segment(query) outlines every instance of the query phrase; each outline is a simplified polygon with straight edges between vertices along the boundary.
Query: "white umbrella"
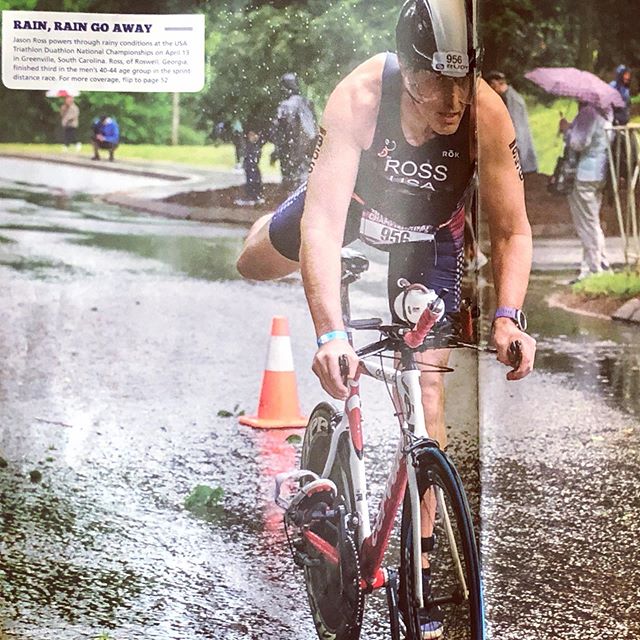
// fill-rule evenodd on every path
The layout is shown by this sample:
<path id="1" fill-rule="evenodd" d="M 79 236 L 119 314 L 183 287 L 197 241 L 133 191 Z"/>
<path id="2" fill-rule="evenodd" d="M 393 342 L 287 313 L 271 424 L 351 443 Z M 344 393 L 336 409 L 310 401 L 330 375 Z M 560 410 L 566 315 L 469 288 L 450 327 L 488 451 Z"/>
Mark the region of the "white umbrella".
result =
<path id="1" fill-rule="evenodd" d="M 81 93 L 77 90 L 73 89 L 64 89 L 54 88 L 56 89 L 51 89 L 46 92 L 46 97 L 66 97 L 70 96 L 72 97 L 76 97 Z"/>

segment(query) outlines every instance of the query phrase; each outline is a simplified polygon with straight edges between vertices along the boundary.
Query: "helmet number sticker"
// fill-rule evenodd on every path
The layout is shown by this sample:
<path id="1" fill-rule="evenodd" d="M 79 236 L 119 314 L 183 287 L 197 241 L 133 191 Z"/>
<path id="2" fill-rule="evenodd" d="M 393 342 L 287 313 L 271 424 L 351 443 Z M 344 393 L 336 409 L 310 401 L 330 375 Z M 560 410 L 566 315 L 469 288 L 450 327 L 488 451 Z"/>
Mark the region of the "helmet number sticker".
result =
<path id="1" fill-rule="evenodd" d="M 466 76 L 469 72 L 469 58 L 467 53 L 456 51 L 436 51 L 433 56 L 432 66 L 434 70 L 444 75 L 459 77 Z"/>

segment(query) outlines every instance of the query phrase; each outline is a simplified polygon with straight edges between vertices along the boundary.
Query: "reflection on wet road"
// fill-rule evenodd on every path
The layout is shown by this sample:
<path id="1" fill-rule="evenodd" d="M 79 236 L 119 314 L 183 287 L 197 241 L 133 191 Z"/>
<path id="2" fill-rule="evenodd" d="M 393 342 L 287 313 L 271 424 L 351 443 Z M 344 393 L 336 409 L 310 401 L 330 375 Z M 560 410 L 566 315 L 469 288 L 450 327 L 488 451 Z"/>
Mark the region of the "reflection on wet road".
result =
<path id="1" fill-rule="evenodd" d="M 3 364 L 0 374 L 0 497 L 2 509 L 1 615 L 6 632 L 24 639 L 94 637 L 104 631 L 114 638 L 248 638 L 311 639 L 315 637 L 300 574 L 293 569 L 282 530 L 281 515 L 272 502 L 274 474 L 295 467 L 299 446 L 287 443 L 288 431 L 260 432 L 238 426 L 236 419 L 218 416 L 218 411 L 255 410 L 272 315 L 288 314 L 302 406 L 307 412 L 322 398 L 309 366 L 315 342 L 300 283 L 250 283 L 237 280 L 233 265 L 243 234 L 242 230 L 135 216 L 84 197 L 72 199 L 5 185 L 0 222 L 0 268 L 5 321 L 0 329 Z M 391 457 L 396 445 L 387 433 L 394 420 L 388 411 L 386 394 L 365 383 L 369 457 L 374 463 Z M 456 402 L 451 421 L 461 427 L 452 437 L 455 453 L 471 479 L 475 475 L 475 395 L 466 393 L 466 403 Z M 199 483 L 224 490 L 222 501 L 203 520 L 186 512 L 183 501 Z M 373 597 L 367 619 L 367 638 L 386 637 L 383 598 Z M 450 376 L 451 389 L 469 386 L 467 372 L 475 370 L 473 356 L 458 355 L 461 373 Z M 374 286 L 359 297 L 354 307 L 369 315 L 380 309 L 381 299 Z M 370 486 L 379 496 L 387 470 L 384 464 L 374 465 Z M 374 277 L 385 269 L 381 263 L 372 267 Z"/>
<path id="2" fill-rule="evenodd" d="M 510 386 L 497 377 L 493 363 L 485 362 L 481 369 L 482 449 L 483 548 L 491 637 L 512 640 L 530 637 L 592 640 L 640 637 L 640 608 L 637 597 L 640 592 L 640 428 L 640 332 L 637 327 L 575 315 L 545 306 L 543 298 L 556 287 L 557 273 L 535 276 L 529 299 L 533 332 L 539 340 L 538 371 L 533 381 Z"/>
<path id="3" fill-rule="evenodd" d="M 255 410 L 271 316 L 285 312 L 289 319 L 300 395 L 306 413 L 321 396 L 309 368 L 315 338 L 298 282 L 251 283 L 236 279 L 233 261 L 242 241 L 243 230 L 136 216 L 92 200 L 7 184 L 0 187 L 1 368 L 0 378 L 0 634 L 32 640 L 93 638 L 106 631 L 111 639 L 244 639 L 313 640 L 315 636 L 300 577 L 289 559 L 277 509 L 272 504 L 272 475 L 295 465 L 299 445 L 287 443 L 288 431 L 253 431 L 218 413 Z M 509 384 L 491 359 L 482 360 L 483 545 L 492 638 L 629 638 L 638 636 L 639 553 L 638 335 L 635 329 L 577 317 L 544 307 L 541 300 L 552 282 L 543 278 L 534 280 L 532 323 L 540 344 L 540 370 L 524 383 Z M 448 377 L 447 422 L 458 427 L 450 435 L 453 454 L 474 489 L 477 421 L 473 354 L 455 353 L 456 372 Z M 393 447 L 386 396 L 373 384 L 363 386 L 372 493 L 380 493 Z M 386 268 L 378 260 L 354 301 L 356 314 L 377 315 L 385 306 L 377 287 Z M 185 511 L 184 500 L 199 483 L 222 489 L 223 497 L 204 519 Z M 388 638 L 382 597 L 371 598 L 364 639 Z"/>
<path id="4" fill-rule="evenodd" d="M 168 180 L 127 172 L 113 171 L 113 166 L 107 163 L 100 163 L 91 168 L 77 164 L 56 163 L 20 158 L 2 157 L 2 180 L 20 182 L 38 187 L 45 184 L 47 189 L 53 189 L 63 193 L 105 194 L 111 192 L 166 184 Z M 102 168 L 100 164 L 108 166 Z"/>

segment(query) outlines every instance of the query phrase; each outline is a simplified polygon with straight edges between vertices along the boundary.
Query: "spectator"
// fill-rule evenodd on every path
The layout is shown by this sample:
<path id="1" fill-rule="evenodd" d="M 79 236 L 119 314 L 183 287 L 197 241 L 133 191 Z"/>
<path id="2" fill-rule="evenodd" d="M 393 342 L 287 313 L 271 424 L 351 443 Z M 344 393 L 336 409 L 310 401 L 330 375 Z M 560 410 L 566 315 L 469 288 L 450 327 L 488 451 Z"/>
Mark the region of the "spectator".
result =
<path id="1" fill-rule="evenodd" d="M 294 73 L 286 73 L 281 77 L 280 86 L 285 96 L 278 106 L 272 129 L 272 139 L 275 145 L 275 150 L 271 157 L 272 163 L 279 158 L 283 185 L 290 193 L 306 180 L 309 163 L 313 150 L 317 133 L 317 126 L 314 111 L 311 102 L 301 95 L 297 78 Z"/>
<path id="2" fill-rule="evenodd" d="M 114 153 L 119 143 L 119 128 L 116 120 L 108 116 L 104 115 L 94 119 L 92 126 L 93 133 L 92 142 L 94 153 L 92 160 L 100 160 L 99 149 L 106 149 L 109 153 L 109 161 L 114 161 Z"/>
<path id="3" fill-rule="evenodd" d="M 212 129 L 209 137 L 216 143 L 226 141 L 226 125 L 224 121 L 220 121 L 215 123 Z"/>
<path id="4" fill-rule="evenodd" d="M 493 71 L 487 74 L 485 78 L 491 87 L 500 95 L 506 106 L 514 126 L 521 165 L 522 173 L 532 173 L 537 172 L 538 166 L 537 159 L 529 127 L 526 103 L 520 94 L 507 83 L 505 74 L 499 71 Z"/>
<path id="5" fill-rule="evenodd" d="M 622 64 L 616 68 L 616 78 L 609 84 L 619 92 L 625 104 L 625 107 L 614 107 L 613 114 L 613 125 L 624 125 L 628 124 L 630 117 L 631 93 L 630 94 L 631 73 L 630 69 L 626 66 Z"/>
<path id="6" fill-rule="evenodd" d="M 561 120 L 560 127 L 565 136 L 565 143 L 571 153 L 576 154 L 576 176 L 573 189 L 567 197 L 575 228 L 583 246 L 583 257 L 579 275 L 571 282 L 574 283 L 593 273 L 597 273 L 610 268 L 605 254 L 605 238 L 600 222 L 600 215 L 607 165 L 607 152 L 608 142 L 605 127 L 607 119 L 596 107 L 587 103 L 580 103 L 578 114 L 571 124 Z"/>
<path id="7" fill-rule="evenodd" d="M 242 124 L 237 117 L 230 125 L 230 137 L 235 149 L 236 169 L 244 169 L 245 146 L 246 142 L 243 129 Z"/>
<path id="8" fill-rule="evenodd" d="M 77 151 L 81 149 L 81 144 L 77 138 L 77 132 L 79 124 L 79 116 L 80 114 L 79 107 L 75 104 L 73 96 L 67 95 L 60 109 L 61 124 L 63 131 L 63 142 L 65 151 L 68 151 L 71 144 L 75 145 Z"/>
<path id="9" fill-rule="evenodd" d="M 264 203 L 262 195 L 262 180 L 259 165 L 264 140 L 261 128 L 257 123 L 253 122 L 247 125 L 243 143 L 244 154 L 243 165 L 246 180 L 245 187 L 245 198 L 235 200 L 234 203 L 239 206 L 253 206 Z"/>

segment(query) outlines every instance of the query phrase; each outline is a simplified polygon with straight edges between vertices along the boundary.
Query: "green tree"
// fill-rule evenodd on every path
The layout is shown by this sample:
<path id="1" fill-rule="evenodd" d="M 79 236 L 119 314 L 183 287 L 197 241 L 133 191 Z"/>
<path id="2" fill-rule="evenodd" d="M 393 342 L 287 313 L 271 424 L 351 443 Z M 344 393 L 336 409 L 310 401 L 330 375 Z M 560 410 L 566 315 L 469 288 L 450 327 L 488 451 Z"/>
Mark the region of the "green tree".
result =
<path id="1" fill-rule="evenodd" d="M 640 33 L 631 17 L 629 4 L 616 0 L 487 0 L 481 2 L 480 29 L 485 50 L 484 69 L 499 68 L 507 73 L 516 86 L 531 90 L 531 85 L 522 79 L 523 73 L 537 66 L 573 66 L 593 71 L 608 80 L 614 66 L 622 62 L 633 67 L 640 66 Z"/>
<path id="2" fill-rule="evenodd" d="M 323 107 L 330 91 L 344 75 L 372 54 L 393 47 L 393 30 L 398 4 L 392 0 L 376 3 L 375 8 L 363 0 L 345 0 L 338 2 L 310 1 L 297 3 L 256 3 L 235 11 L 223 10 L 213 16 L 207 44 L 209 56 L 209 71 L 208 88 L 201 96 L 201 113 L 210 123 L 238 118 L 244 121 L 249 118 L 267 122 L 272 118 L 279 99 L 278 80 L 285 72 L 296 72 L 307 94 L 319 109 Z"/>

